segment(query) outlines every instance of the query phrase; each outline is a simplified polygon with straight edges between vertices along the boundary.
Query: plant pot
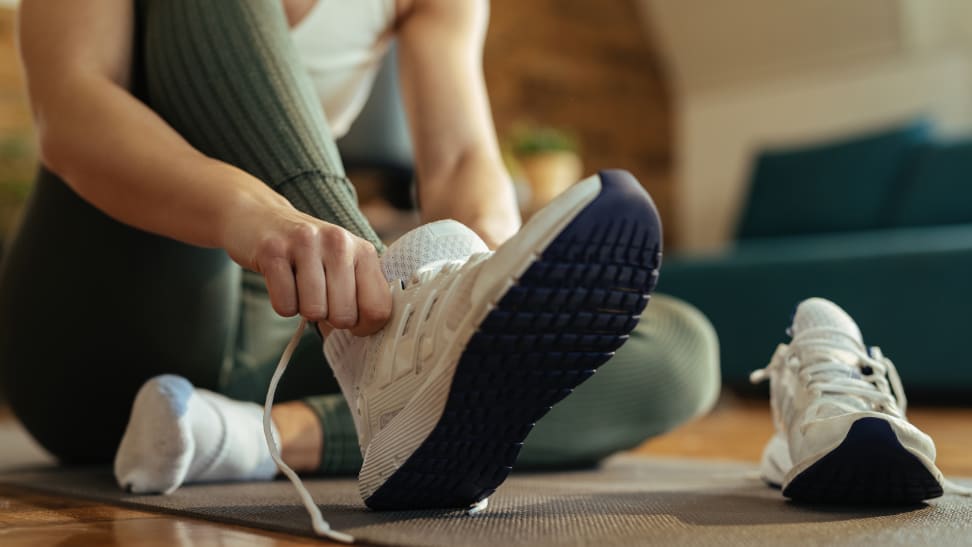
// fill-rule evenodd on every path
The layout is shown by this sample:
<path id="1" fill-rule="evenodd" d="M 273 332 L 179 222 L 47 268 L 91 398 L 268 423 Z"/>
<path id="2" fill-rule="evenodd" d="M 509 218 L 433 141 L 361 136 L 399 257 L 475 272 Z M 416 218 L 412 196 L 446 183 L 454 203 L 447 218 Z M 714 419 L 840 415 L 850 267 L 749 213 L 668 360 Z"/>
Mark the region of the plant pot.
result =
<path id="1" fill-rule="evenodd" d="M 531 212 L 541 208 L 580 179 L 582 172 L 582 164 L 580 159 L 575 153 L 566 151 L 549 151 L 518 158 L 518 162 L 522 172 L 530 187 L 531 197 L 529 207 Z"/>

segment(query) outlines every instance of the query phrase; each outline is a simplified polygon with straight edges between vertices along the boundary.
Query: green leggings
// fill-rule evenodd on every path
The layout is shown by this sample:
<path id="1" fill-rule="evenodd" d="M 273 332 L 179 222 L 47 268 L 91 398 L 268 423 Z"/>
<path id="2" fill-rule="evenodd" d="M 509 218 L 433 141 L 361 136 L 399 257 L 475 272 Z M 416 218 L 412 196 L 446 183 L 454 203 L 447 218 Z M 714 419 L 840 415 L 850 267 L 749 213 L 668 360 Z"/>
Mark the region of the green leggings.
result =
<path id="1" fill-rule="evenodd" d="M 261 277 L 242 270 L 220 250 L 200 249 L 124 226 L 83 201 L 60 178 L 42 168 L 18 229 L 0 268 L 0 383 L 15 413 L 39 442 L 64 463 L 104 463 L 113 459 L 137 389 L 148 379 L 163 372 L 183 375 L 195 385 L 245 400 L 262 401 L 272 370 L 296 322 L 273 314 Z M 344 227 L 382 247 L 358 209 L 313 88 L 300 66 L 278 1 L 201 2 L 196 0 L 148 0 L 138 2 L 132 92 L 205 154 L 237 166 L 257 176 L 304 211 Z M 532 468 L 590 464 L 666 430 L 704 411 L 714 402 L 719 386 L 716 337 L 706 318 L 686 304 L 660 296 L 653 300 L 630 340 L 606 366 L 538 423 L 526 442 L 518 465 Z M 319 337 L 306 335 L 280 388 L 278 400 L 304 400 L 320 418 L 325 436 L 321 473 L 354 473 L 361 463 L 351 417 L 322 355 Z"/>

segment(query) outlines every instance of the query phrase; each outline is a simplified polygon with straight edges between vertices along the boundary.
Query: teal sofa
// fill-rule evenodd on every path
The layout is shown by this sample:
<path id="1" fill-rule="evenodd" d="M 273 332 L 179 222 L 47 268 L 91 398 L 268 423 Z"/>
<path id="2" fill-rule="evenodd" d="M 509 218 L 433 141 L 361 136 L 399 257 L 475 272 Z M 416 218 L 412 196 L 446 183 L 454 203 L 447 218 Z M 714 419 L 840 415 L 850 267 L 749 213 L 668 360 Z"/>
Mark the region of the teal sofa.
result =
<path id="1" fill-rule="evenodd" d="M 821 296 L 839 303 L 858 321 L 868 345 L 879 345 L 896 364 L 910 395 L 972 402 L 972 244 L 972 140 L 940 141 L 933 138 L 925 124 L 914 124 L 822 146 L 764 152 L 755 160 L 748 202 L 734 244 L 719 254 L 665 257 L 658 290 L 683 298 L 700 308 L 713 322 L 720 338 L 724 382 L 735 387 L 747 386 L 749 371 L 766 365 L 777 343 L 786 341 L 785 331 L 797 303 L 808 296 Z"/>

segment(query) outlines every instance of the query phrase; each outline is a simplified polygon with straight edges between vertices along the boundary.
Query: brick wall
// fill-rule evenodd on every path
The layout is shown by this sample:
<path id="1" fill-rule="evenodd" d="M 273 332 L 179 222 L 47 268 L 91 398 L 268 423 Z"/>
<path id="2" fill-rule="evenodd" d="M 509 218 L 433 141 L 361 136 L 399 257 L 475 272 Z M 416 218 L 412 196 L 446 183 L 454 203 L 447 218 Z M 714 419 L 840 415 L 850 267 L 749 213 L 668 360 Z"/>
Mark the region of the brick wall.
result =
<path id="1" fill-rule="evenodd" d="M 502 138 L 518 122 L 529 122 L 568 129 L 580 137 L 585 173 L 603 167 L 624 167 L 636 175 L 653 195 L 666 221 L 666 239 L 671 239 L 672 190 L 670 174 L 672 163 L 671 109 L 660 66 L 633 0 L 492 0 L 491 22 L 485 52 L 485 72 L 498 132 Z"/>
<path id="2" fill-rule="evenodd" d="M 15 12 L 8 8 L 0 8 L 0 134 L 5 135 L 9 132 L 21 132 L 30 128 L 30 116 L 26 98 L 23 89 L 23 80 L 21 68 L 19 64 L 15 43 Z"/>

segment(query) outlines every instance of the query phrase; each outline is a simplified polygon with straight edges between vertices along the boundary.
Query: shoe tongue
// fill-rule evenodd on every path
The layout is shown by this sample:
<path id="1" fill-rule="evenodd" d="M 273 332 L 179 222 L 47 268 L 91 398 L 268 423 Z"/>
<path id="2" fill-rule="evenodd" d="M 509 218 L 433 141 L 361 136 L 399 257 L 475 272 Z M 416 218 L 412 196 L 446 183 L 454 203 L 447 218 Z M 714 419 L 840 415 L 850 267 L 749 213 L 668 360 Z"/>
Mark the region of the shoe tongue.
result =
<path id="1" fill-rule="evenodd" d="M 825 328 L 834 332 L 831 336 L 835 343 L 846 342 L 849 347 L 854 345 L 837 331 L 843 333 L 859 344 L 863 345 L 862 335 L 856 323 L 847 313 L 833 302 L 820 298 L 810 298 L 800 303 L 793 318 L 792 329 L 792 336 L 796 337 L 800 334 L 814 328 Z"/>
<path id="2" fill-rule="evenodd" d="M 807 363 L 822 360 L 830 361 L 835 358 L 849 365 L 845 372 L 831 371 L 827 373 L 832 376 L 843 376 L 858 379 L 863 378 L 857 366 L 858 353 L 863 346 L 862 336 L 858 326 L 848 314 L 833 302 L 820 298 L 811 298 L 798 305 L 792 324 L 791 333 L 795 340 L 792 346 L 800 352 Z M 831 394 L 831 398 L 853 408 L 867 409 L 867 403 L 858 397 L 847 395 Z M 827 329 L 801 342 L 796 338 L 801 334 L 817 328 Z M 842 411 L 823 406 L 818 410 L 824 415 Z M 829 343 L 827 347 L 821 347 L 813 341 L 826 338 Z"/>
<path id="3" fill-rule="evenodd" d="M 415 272 L 431 263 L 465 259 L 475 253 L 485 252 L 489 250 L 486 244 L 471 230 L 464 225 L 454 220 L 442 220 L 420 226 L 405 234 L 387 248 L 381 259 L 383 273 L 388 281 L 408 279 Z"/>

